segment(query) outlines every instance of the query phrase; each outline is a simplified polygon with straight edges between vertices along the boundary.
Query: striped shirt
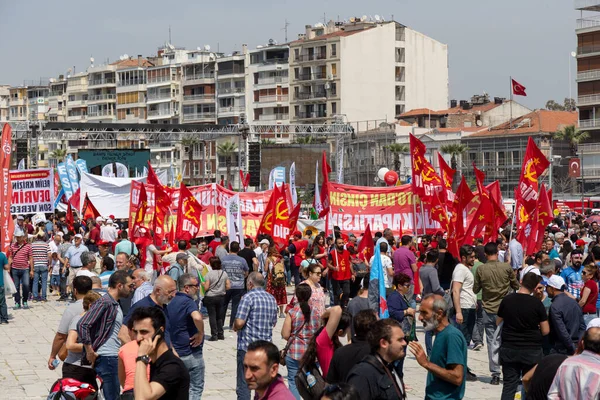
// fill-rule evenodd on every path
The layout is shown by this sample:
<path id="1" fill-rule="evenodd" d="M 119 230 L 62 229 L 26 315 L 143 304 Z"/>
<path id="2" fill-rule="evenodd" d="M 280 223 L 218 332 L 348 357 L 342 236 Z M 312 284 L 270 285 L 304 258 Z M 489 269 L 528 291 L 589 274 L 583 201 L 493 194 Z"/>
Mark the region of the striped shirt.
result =
<path id="1" fill-rule="evenodd" d="M 89 310 L 80 320 L 77 327 L 78 335 L 82 344 L 89 344 L 96 351 L 110 338 L 118 311 L 119 303 L 116 301 L 107 293 L 91 305 Z"/>
<path id="2" fill-rule="evenodd" d="M 549 400 L 567 399 L 572 400 L 583 400 L 596 399 L 600 398 L 600 355 L 587 350 L 585 350 L 580 355 L 568 358 L 561 364 L 555 376 L 547 396 Z"/>
<path id="3" fill-rule="evenodd" d="M 29 259 L 32 255 L 32 249 L 30 244 L 26 243 L 22 246 L 17 243 L 13 243 L 10 247 L 9 253 L 9 257 L 13 257 L 11 267 L 15 269 L 30 269 Z"/>
<path id="4" fill-rule="evenodd" d="M 44 241 L 36 240 L 31 245 L 34 265 L 41 266 L 48 266 L 49 262 L 48 256 L 50 249 L 48 244 Z"/>

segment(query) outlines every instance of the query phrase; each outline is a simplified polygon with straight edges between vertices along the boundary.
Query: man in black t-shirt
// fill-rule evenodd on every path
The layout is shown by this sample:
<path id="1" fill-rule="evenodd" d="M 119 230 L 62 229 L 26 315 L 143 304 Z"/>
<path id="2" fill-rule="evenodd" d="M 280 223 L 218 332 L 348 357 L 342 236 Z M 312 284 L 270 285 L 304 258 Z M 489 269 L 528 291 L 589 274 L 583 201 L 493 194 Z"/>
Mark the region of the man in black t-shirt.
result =
<path id="1" fill-rule="evenodd" d="M 499 355 L 504 381 L 501 400 L 514 399 L 515 394 L 521 378 L 543 358 L 542 337 L 549 333 L 549 326 L 547 314 L 541 301 L 531 293 L 543 291 L 542 277 L 530 271 L 523 277 L 522 286 L 517 293 L 507 295 L 500 304 L 497 316 L 498 323 L 503 322 L 501 335 L 502 341 Z"/>
<path id="2" fill-rule="evenodd" d="M 256 254 L 253 249 L 253 240 L 247 237 L 244 241 L 244 248 L 238 252 L 238 256 L 239 256 L 245 259 L 248 265 L 249 269 L 249 273 L 258 270 L 258 260 Z"/>
<path id="3" fill-rule="evenodd" d="M 170 400 L 187 400 L 189 396 L 190 379 L 188 371 L 183 362 L 168 347 L 164 339 L 166 324 L 165 316 L 161 310 L 156 307 L 137 307 L 130 318 L 133 324 L 133 332 L 139 344 L 138 355 L 136 359 L 136 370 L 134 384 L 134 391 L 137 397 Z M 150 363 L 150 379 L 148 379 L 146 366 Z"/>

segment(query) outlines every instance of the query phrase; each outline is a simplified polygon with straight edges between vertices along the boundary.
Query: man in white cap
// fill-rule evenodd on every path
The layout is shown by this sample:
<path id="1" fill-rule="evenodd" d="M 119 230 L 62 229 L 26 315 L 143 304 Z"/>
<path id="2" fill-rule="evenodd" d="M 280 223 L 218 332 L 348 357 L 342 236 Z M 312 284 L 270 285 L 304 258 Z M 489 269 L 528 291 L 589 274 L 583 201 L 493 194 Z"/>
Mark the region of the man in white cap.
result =
<path id="1" fill-rule="evenodd" d="M 577 301 L 568 296 L 564 292 L 566 285 L 564 279 L 558 275 L 553 275 L 548 279 L 547 290 L 549 296 L 552 300 L 549 316 L 551 327 L 551 340 L 554 344 L 553 352 L 562 354 L 573 355 L 577 347 L 579 341 L 583 335 L 586 329 L 582 311 L 577 302 Z"/>
<path id="2" fill-rule="evenodd" d="M 27 241 L 27 237 L 25 231 L 15 226 L 14 236 L 17 240 L 11 244 L 8 253 L 8 263 L 11 269 L 11 274 L 17 291 L 14 295 L 15 303 L 14 309 L 21 309 L 21 299 L 23 303 L 23 308 L 28 309 L 28 299 L 30 291 L 30 281 L 33 277 L 34 273 L 33 254 L 31 245 Z M 23 293 L 21 297 L 20 286 L 22 286 Z"/>
<path id="3" fill-rule="evenodd" d="M 264 274 L 264 269 L 266 261 L 268 254 L 268 249 L 270 245 L 270 243 L 268 239 L 264 238 L 259 241 L 259 246 L 258 246 L 253 250 L 256 254 L 257 260 L 258 258 L 259 267 L 258 271 L 259 271 Z"/>
<path id="4" fill-rule="evenodd" d="M 600 398 L 600 318 L 594 318 L 588 325 L 582 340 L 583 350 L 581 354 L 566 359 L 560 366 L 557 371 L 547 396 L 548 399 L 596 399 Z"/>
<path id="5" fill-rule="evenodd" d="M 67 292 L 71 294 L 71 288 L 73 280 L 83 265 L 82 263 L 81 256 L 83 253 L 88 251 L 88 248 L 82 243 L 83 239 L 82 234 L 76 234 L 74 237 L 74 245 L 69 248 L 65 254 L 65 257 L 67 260 L 66 266 L 69 270 L 69 274 L 67 278 Z"/>
<path id="6" fill-rule="evenodd" d="M 113 224 L 113 220 L 112 219 L 108 219 L 105 225 L 101 227 L 101 240 L 108 242 L 109 246 L 109 248 L 112 248 L 112 244 L 117 240 L 118 233 L 116 228 Z"/>

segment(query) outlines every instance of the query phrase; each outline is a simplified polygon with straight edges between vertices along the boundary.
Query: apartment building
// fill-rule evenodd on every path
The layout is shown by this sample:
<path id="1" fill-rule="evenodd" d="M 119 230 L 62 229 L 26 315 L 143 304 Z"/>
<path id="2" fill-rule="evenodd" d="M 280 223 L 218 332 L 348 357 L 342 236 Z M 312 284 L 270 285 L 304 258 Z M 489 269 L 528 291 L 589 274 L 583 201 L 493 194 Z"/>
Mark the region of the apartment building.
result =
<path id="1" fill-rule="evenodd" d="M 154 65 L 140 55 L 136 59 L 120 60 L 117 64 L 117 79 L 116 94 L 117 98 L 116 105 L 118 123 L 145 123 L 147 115 L 147 67 Z"/>
<path id="2" fill-rule="evenodd" d="M 37 121 L 42 121 L 46 120 L 46 115 L 48 110 L 49 92 L 49 85 L 41 86 L 27 86 L 28 115 L 29 120 Z"/>
<path id="3" fill-rule="evenodd" d="M 88 76 L 87 72 L 67 76 L 67 122 L 86 122 L 88 114 Z"/>
<path id="4" fill-rule="evenodd" d="M 192 50 L 187 53 L 187 59 L 182 65 L 182 80 L 183 94 L 182 105 L 183 103 L 182 123 L 205 123 L 216 124 L 217 120 L 216 93 L 216 66 L 217 54 L 209 52 L 210 48 L 203 50 Z"/>
<path id="5" fill-rule="evenodd" d="M 5 122 L 9 120 L 9 107 L 10 89 L 10 85 L 0 85 L 0 122 Z"/>
<path id="6" fill-rule="evenodd" d="M 391 120 L 408 110 L 416 108 L 442 109 L 448 105 L 448 51 L 446 45 L 395 22 L 371 21 L 365 18 L 351 18 L 349 22 L 338 22 L 330 21 L 327 25 L 319 24 L 308 26 L 300 39 L 290 44 L 290 98 L 291 121 L 297 123 L 322 123 L 332 121 L 336 115 L 343 115 L 349 121 L 380 120 Z"/>
<path id="7" fill-rule="evenodd" d="M 27 89 L 26 87 L 11 87 L 9 90 L 9 99 L 8 103 L 9 107 L 9 120 L 13 122 L 16 121 L 28 121 L 28 116 Z"/>
<path id="8" fill-rule="evenodd" d="M 101 122 L 106 123 L 115 122 L 117 114 L 116 111 L 116 72 L 117 66 L 113 64 L 93 66 L 88 68 L 88 122 Z"/>
<path id="9" fill-rule="evenodd" d="M 246 61 L 247 45 L 242 45 L 242 52 L 235 52 L 230 55 L 222 57 L 217 59 L 217 99 L 218 107 L 217 112 L 218 124 L 223 125 L 239 123 L 241 115 L 246 113 Z"/>
<path id="10" fill-rule="evenodd" d="M 255 123 L 272 124 L 289 123 L 289 45 L 278 45 L 271 39 L 267 46 L 258 46 L 255 50 L 249 51 L 247 59 L 248 63 L 246 87 L 247 87 L 246 106 L 248 122 Z"/>
<path id="11" fill-rule="evenodd" d="M 47 120 L 53 122 L 66 122 L 67 112 L 67 81 L 64 77 L 64 75 L 60 75 L 58 79 L 51 79 L 49 84 L 48 107 Z"/>

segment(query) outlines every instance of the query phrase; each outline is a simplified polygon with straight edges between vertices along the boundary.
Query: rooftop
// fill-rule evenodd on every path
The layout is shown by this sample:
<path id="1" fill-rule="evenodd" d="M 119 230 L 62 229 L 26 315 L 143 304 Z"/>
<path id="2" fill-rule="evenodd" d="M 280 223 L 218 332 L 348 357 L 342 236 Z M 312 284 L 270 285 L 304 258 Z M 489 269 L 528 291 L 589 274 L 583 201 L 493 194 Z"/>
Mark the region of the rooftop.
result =
<path id="1" fill-rule="evenodd" d="M 318 36 L 311 39 L 306 38 L 297 40 L 290 43 L 290 45 L 323 40 L 335 37 L 344 37 L 352 35 L 358 33 L 363 32 L 374 27 L 365 27 L 364 29 L 360 29 L 349 31 L 342 30 Z"/>
<path id="2" fill-rule="evenodd" d="M 541 110 L 537 110 L 518 118 L 513 119 L 512 125 L 510 121 L 469 135 L 466 139 L 511 135 L 515 136 L 520 135 L 528 135 L 538 133 L 553 133 L 569 125 L 577 125 L 578 117 L 578 112 Z"/>

